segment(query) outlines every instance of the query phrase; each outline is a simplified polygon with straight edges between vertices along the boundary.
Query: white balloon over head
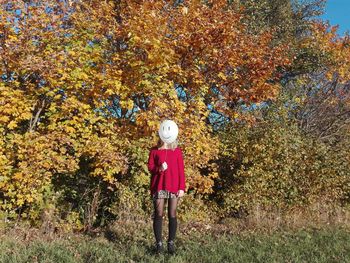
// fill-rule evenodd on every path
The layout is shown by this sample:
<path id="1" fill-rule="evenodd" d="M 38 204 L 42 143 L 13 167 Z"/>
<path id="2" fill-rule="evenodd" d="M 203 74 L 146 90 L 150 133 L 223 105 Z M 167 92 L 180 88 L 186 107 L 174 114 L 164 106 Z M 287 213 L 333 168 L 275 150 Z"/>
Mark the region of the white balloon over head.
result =
<path id="1" fill-rule="evenodd" d="M 164 120 L 160 125 L 158 133 L 162 141 L 169 144 L 174 142 L 176 139 L 178 135 L 178 127 L 176 123 L 174 121 L 170 120 Z"/>

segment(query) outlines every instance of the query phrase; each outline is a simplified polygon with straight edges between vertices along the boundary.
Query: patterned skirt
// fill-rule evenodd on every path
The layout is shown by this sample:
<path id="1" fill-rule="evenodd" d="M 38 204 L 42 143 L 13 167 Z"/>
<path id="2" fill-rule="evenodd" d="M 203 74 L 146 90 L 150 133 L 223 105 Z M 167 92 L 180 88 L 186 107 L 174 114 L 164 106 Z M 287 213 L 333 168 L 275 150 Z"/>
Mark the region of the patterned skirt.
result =
<path id="1" fill-rule="evenodd" d="M 158 192 L 154 193 L 152 197 L 154 201 L 156 199 L 171 198 L 177 198 L 176 194 L 174 193 L 172 193 L 166 190 L 159 190 Z"/>

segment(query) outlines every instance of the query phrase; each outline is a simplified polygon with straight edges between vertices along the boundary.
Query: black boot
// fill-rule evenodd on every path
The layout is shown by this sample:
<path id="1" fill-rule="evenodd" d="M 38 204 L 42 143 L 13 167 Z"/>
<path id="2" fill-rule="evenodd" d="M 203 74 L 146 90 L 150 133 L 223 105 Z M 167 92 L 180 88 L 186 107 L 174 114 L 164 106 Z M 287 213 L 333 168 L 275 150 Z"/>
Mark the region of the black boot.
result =
<path id="1" fill-rule="evenodd" d="M 175 252 L 175 247 L 174 242 L 173 240 L 169 240 L 167 244 L 168 252 L 170 254 L 174 254 Z"/>
<path id="2" fill-rule="evenodd" d="M 175 247 L 174 242 L 176 234 L 177 226 L 177 217 L 169 217 L 169 229 L 168 246 L 168 251 L 170 254 L 174 254 L 175 252 Z"/>
<path id="3" fill-rule="evenodd" d="M 154 218 L 153 227 L 156 241 L 155 248 L 155 252 L 159 254 L 160 253 L 161 253 L 163 249 L 162 238 L 162 216 L 155 216 Z"/>
<path id="4" fill-rule="evenodd" d="M 156 254 L 161 254 L 163 251 L 163 246 L 162 242 L 157 242 L 155 246 L 155 250 Z"/>

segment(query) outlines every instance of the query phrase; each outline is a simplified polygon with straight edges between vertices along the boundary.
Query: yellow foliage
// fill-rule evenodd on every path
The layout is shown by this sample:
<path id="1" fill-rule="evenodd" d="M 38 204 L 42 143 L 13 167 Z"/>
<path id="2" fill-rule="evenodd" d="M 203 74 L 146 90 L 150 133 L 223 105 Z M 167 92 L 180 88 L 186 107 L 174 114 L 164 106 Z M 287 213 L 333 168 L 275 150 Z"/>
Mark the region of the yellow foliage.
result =
<path id="1" fill-rule="evenodd" d="M 185 160 L 185 170 L 188 186 L 201 193 L 210 193 L 219 168 L 209 163 L 219 154 L 219 143 L 208 122 L 208 100 L 218 112 L 237 118 L 236 112 L 225 103 L 242 99 L 246 101 L 261 101 L 276 95 L 278 86 L 272 83 L 278 68 L 288 65 L 287 46 L 273 46 L 271 35 L 268 31 L 254 37 L 241 23 L 241 14 L 222 8 L 224 1 L 216 1 L 211 9 L 199 1 L 190 1 L 186 7 L 169 5 L 161 1 L 132 1 L 122 8 L 114 8 L 106 1 L 77 1 L 73 13 L 56 1 L 47 0 L 55 15 L 48 15 L 43 4 L 31 6 L 31 16 L 27 15 L 27 7 L 23 4 L 18 4 L 21 20 L 27 22 L 16 25 L 21 34 L 14 34 L 12 25 L 5 20 L 14 16 L 12 11 L 0 8 L 0 29 L 5 31 L 3 42 L 8 50 L 1 59 L 10 75 L 0 82 L 0 173 L 7 179 L 0 182 L 0 191 L 4 196 L 3 209 L 17 211 L 22 207 L 34 209 L 32 205 L 42 199 L 53 178 L 84 173 L 108 183 L 111 189 L 128 175 L 138 188 L 146 188 L 148 171 L 144 165 L 147 161 L 149 148 L 157 142 L 157 127 L 164 118 L 172 118 L 180 127 L 179 139 Z M 216 95 L 211 89 L 213 84 L 223 91 Z M 78 221 L 75 214 L 71 214 L 73 223 Z M 234 68 L 233 73 L 225 73 L 228 68 Z M 182 87 L 185 94 L 180 94 L 178 87 Z"/>

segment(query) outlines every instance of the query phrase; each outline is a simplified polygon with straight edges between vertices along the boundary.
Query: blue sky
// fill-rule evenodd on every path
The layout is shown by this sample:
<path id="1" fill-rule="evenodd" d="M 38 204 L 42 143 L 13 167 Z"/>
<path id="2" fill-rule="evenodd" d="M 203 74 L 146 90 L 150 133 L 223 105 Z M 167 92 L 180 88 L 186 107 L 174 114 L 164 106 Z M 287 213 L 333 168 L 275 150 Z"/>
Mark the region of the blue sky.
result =
<path id="1" fill-rule="evenodd" d="M 341 35 L 348 31 L 350 32 L 350 0 L 328 0 L 326 6 L 325 10 L 325 14 L 321 17 L 324 20 L 329 20 L 330 24 L 333 25 L 339 24 L 339 28 L 338 30 Z"/>

